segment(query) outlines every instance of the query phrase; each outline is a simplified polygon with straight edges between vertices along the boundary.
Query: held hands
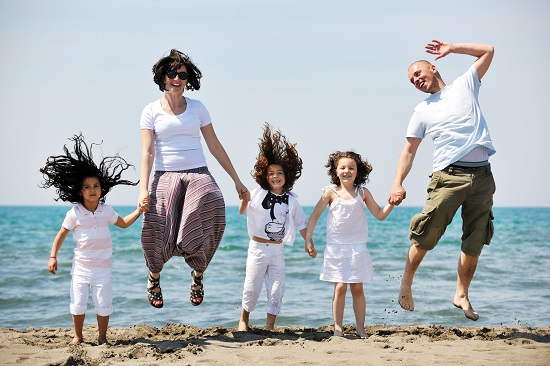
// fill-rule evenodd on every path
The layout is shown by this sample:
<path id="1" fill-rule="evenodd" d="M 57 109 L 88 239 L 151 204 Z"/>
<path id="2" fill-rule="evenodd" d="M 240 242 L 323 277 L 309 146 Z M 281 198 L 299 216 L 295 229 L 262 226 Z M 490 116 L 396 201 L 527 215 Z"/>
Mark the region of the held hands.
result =
<path id="1" fill-rule="evenodd" d="M 451 43 L 444 42 L 436 40 L 432 40 L 432 42 L 427 44 L 425 47 L 426 48 L 426 52 L 432 54 L 436 55 L 438 56 L 434 59 L 437 60 L 440 58 L 444 57 L 450 53 L 451 53 L 451 49 L 452 45 Z"/>
<path id="2" fill-rule="evenodd" d="M 138 200 L 137 207 L 140 213 L 148 212 L 149 208 L 149 193 L 146 191 L 142 191 L 144 192 L 141 192 L 139 197 Z"/>
<path id="3" fill-rule="evenodd" d="M 392 205 L 398 206 L 406 197 L 406 191 L 403 187 L 403 186 L 398 184 L 394 184 L 392 187 L 388 200 L 388 203 Z"/>
<path id="4" fill-rule="evenodd" d="M 312 258 L 316 258 L 317 254 L 317 252 L 314 246 L 313 242 L 306 242 L 305 245 L 305 250 L 309 255 Z"/>
<path id="5" fill-rule="evenodd" d="M 240 198 L 242 199 L 244 204 L 247 204 L 250 200 L 250 192 L 246 191 L 247 192 L 241 192 Z"/>
<path id="6" fill-rule="evenodd" d="M 53 274 L 55 275 L 58 268 L 58 263 L 56 258 L 50 258 L 48 264 L 48 271 Z"/>
<path id="7" fill-rule="evenodd" d="M 250 193 L 246 187 L 240 182 L 237 182 L 235 186 L 236 189 L 239 197 L 239 199 L 244 200 L 247 202 L 250 200 Z"/>

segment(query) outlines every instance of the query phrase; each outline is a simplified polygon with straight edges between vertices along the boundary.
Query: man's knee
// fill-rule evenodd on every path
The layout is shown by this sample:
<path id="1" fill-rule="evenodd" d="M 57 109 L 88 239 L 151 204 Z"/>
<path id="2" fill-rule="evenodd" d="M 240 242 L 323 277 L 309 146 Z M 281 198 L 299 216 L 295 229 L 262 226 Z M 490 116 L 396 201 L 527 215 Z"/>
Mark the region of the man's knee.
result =
<path id="1" fill-rule="evenodd" d="M 427 251 L 432 250 L 436 245 L 445 231 L 445 226 L 441 227 L 436 221 L 437 217 L 434 218 L 436 211 L 436 207 L 426 204 L 421 212 L 415 215 L 411 218 L 410 225 L 409 240 L 410 238 L 412 244 L 418 248 Z"/>

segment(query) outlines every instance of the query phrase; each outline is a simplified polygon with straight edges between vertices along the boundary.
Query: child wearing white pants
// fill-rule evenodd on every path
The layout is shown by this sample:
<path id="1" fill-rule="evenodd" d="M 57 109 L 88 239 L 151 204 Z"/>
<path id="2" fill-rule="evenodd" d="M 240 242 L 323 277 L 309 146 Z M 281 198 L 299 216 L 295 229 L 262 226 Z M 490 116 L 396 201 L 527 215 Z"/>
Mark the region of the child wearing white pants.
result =
<path id="1" fill-rule="evenodd" d="M 285 290 L 285 267 L 284 248 L 283 244 L 276 244 L 262 243 L 251 240 L 249 246 L 246 267 L 246 275 L 243 292 L 242 305 L 243 309 L 250 313 L 255 309 L 260 294 L 262 289 L 262 284 L 265 278 L 267 297 L 267 304 L 266 309 L 268 314 L 278 315 L 280 311 Z"/>
<path id="2" fill-rule="evenodd" d="M 246 274 L 243 292 L 241 317 L 239 321 L 238 331 L 249 331 L 249 313 L 255 309 L 262 287 L 262 281 L 266 282 L 267 300 L 266 330 L 273 331 L 276 317 L 280 311 L 285 290 L 285 272 L 284 245 L 293 245 L 295 238 L 295 226 L 305 239 L 307 224 L 307 218 L 294 193 L 291 192 L 295 180 L 301 175 L 302 163 L 293 144 L 288 143 L 283 135 L 278 131 L 272 134 L 269 126 L 266 124 L 260 144 L 260 151 L 254 169 L 253 175 L 259 186 L 251 192 L 245 193 L 239 207 L 240 214 L 247 214 L 247 226 L 250 239 L 246 267 Z M 312 243 L 304 247 L 306 251 L 313 259 L 317 254 Z"/>

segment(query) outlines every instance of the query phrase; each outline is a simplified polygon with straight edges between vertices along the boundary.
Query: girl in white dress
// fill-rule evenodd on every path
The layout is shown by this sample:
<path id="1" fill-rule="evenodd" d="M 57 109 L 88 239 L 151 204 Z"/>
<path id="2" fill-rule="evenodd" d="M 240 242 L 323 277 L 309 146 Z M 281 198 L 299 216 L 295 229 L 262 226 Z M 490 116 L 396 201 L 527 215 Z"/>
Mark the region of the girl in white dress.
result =
<path id="1" fill-rule="evenodd" d="M 322 196 L 313 211 L 309 219 L 306 234 L 306 245 L 313 245 L 312 237 L 314 229 L 320 216 L 328 204 L 329 208 L 326 226 L 326 245 L 324 253 L 324 259 L 320 279 L 324 281 L 335 282 L 332 306 L 334 322 L 334 336 L 343 336 L 343 317 L 347 287 L 349 282 L 353 300 L 353 307 L 355 315 L 357 335 L 362 338 L 368 337 L 364 328 L 366 305 L 363 287 L 363 282 L 372 280 L 373 270 L 371 257 L 366 246 L 368 235 L 368 225 L 365 213 L 366 207 L 379 220 L 384 220 L 394 207 L 389 204 L 382 208 L 377 204 L 369 190 L 362 186 L 367 182 L 369 173 L 373 170 L 371 165 L 358 154 L 351 151 L 343 152 L 337 151 L 330 155 L 326 166 L 333 185 L 324 188 Z"/>

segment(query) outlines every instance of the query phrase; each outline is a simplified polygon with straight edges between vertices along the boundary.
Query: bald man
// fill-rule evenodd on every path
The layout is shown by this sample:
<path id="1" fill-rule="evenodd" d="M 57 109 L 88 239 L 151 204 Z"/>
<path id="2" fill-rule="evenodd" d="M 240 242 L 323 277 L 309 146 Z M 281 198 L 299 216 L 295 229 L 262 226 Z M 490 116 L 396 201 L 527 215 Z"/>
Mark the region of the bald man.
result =
<path id="1" fill-rule="evenodd" d="M 396 175 L 388 200 L 390 204 L 399 205 L 407 195 L 402 183 L 410 171 L 419 145 L 424 137 L 430 137 L 434 143 L 433 168 L 426 201 L 422 211 L 411 218 L 409 238 L 411 242 L 400 287 L 398 302 L 404 310 L 414 311 L 412 286 L 415 273 L 427 252 L 435 247 L 460 206 L 463 223 L 460 258 L 458 263 L 456 292 L 453 301 L 454 306 L 463 310 L 466 317 L 474 321 L 480 318 L 470 303 L 468 292 L 483 246 L 489 244 L 493 234 L 492 209 L 495 186 L 488 158 L 495 153 L 487 125 L 477 101 L 482 78 L 488 70 L 494 55 L 494 48 L 488 45 L 464 43 L 450 43 L 434 40 L 426 45 L 426 52 L 435 55 L 437 60 L 452 53 L 469 55 L 477 58 L 468 70 L 449 85 L 444 82 L 435 65 L 425 60 L 416 61 L 408 68 L 408 78 L 415 88 L 430 95 L 417 105 L 408 126 L 405 145 L 399 159 Z"/>

